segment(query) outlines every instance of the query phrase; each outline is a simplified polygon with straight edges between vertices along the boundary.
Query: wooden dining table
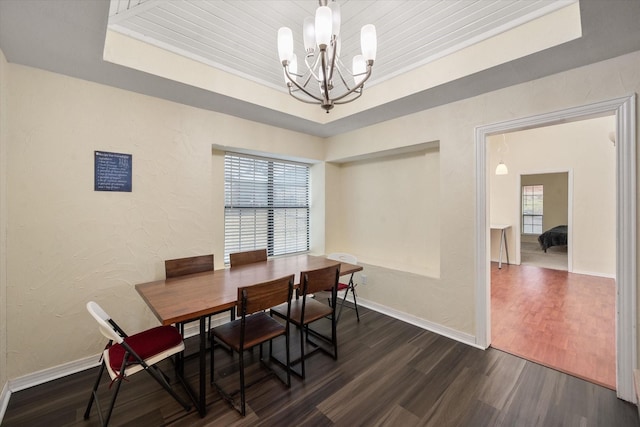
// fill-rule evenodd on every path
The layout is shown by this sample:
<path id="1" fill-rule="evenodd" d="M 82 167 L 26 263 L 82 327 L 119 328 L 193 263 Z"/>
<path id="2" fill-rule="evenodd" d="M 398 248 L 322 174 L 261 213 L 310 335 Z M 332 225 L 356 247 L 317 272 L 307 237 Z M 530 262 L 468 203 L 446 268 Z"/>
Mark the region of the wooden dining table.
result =
<path id="1" fill-rule="evenodd" d="M 184 378 L 182 371 L 177 370 L 201 416 L 206 416 L 206 338 L 205 321 L 208 316 L 230 310 L 237 305 L 238 288 L 257 284 L 295 273 L 294 286 L 300 286 L 300 272 L 322 268 L 340 263 L 340 276 L 363 270 L 362 266 L 345 263 L 319 256 L 304 254 L 283 257 L 271 258 L 266 261 L 228 268 L 139 284 L 134 287 L 163 326 L 199 319 L 199 394 L 195 394 Z"/>

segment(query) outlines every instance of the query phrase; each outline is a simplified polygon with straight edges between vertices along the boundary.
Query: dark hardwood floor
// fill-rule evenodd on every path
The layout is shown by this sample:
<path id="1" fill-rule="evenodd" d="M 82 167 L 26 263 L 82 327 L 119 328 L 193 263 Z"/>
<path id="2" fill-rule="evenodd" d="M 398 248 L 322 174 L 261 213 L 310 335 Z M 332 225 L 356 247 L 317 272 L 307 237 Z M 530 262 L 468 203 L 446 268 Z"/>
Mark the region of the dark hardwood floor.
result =
<path id="1" fill-rule="evenodd" d="M 293 379 L 289 390 L 275 378 L 269 378 L 247 389 L 247 416 L 243 418 L 217 395 L 213 387 L 208 387 L 208 414 L 202 420 L 194 410 L 187 413 L 145 373 L 136 374 L 124 384 L 110 425 L 151 426 L 254 426 L 465 426 L 639 426 L 636 406 L 617 399 L 613 391 L 492 348 L 485 351 L 474 348 L 367 309 L 361 307 L 359 324 L 353 310 L 345 309 L 338 326 L 339 346 L 338 361 L 319 353 L 308 360 L 306 380 Z M 2 426 L 97 426 L 99 422 L 95 409 L 88 421 L 82 418 L 97 368 L 12 394 Z M 235 380 L 237 372 L 230 355 L 222 349 L 215 349 L 216 375 Z M 262 375 L 264 371 L 256 361 L 258 352 L 246 356 L 251 374 Z M 189 360 L 185 369 L 196 385 L 197 360 Z M 103 380 L 100 395 L 108 395 L 108 380 Z M 164 371 L 173 377 L 171 364 L 166 362 Z M 187 344 L 192 348 L 197 343 L 190 337 Z"/>

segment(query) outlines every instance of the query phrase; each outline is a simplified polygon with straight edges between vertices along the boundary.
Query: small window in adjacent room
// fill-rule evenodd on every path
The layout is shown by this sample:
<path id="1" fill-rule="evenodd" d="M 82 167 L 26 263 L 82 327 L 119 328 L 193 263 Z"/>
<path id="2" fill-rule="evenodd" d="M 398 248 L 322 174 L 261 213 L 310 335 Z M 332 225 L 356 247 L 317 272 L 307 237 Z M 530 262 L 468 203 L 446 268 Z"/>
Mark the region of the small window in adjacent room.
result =
<path id="1" fill-rule="evenodd" d="M 542 234 L 543 206 L 543 185 L 528 185 L 522 187 L 522 232 L 525 234 Z"/>
<path id="2" fill-rule="evenodd" d="M 225 246 L 224 261 L 229 264 L 229 253 L 265 248 L 269 256 L 273 256 L 309 251 L 309 166 L 305 164 L 233 153 L 226 153 L 225 158 Z"/>

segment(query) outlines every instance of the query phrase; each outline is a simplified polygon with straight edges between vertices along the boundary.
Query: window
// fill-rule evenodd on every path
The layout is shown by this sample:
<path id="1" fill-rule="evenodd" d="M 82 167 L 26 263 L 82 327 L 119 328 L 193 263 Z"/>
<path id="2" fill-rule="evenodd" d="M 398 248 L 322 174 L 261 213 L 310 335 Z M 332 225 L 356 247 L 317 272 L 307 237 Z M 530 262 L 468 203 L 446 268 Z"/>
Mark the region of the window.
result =
<path id="1" fill-rule="evenodd" d="M 304 164 L 228 153 L 225 156 L 225 246 L 224 261 L 228 263 L 230 253 L 263 248 L 267 248 L 268 257 L 305 251 L 309 251 L 309 166 Z"/>
<path id="2" fill-rule="evenodd" d="M 524 234 L 542 234 L 543 204 L 543 185 L 534 185 L 532 186 L 522 186 L 522 230 Z"/>

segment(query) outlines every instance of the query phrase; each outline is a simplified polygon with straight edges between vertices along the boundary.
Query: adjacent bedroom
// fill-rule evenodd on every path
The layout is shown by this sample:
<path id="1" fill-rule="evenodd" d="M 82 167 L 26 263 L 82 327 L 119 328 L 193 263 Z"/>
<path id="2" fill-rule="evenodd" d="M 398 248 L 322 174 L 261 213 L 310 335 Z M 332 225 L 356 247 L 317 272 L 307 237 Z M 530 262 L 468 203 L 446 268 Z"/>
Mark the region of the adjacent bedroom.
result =
<path id="1" fill-rule="evenodd" d="M 609 116 L 490 136 L 488 139 L 491 237 L 491 307 L 492 347 L 616 390 L 615 320 L 616 222 L 615 202 L 615 117 Z"/>
<path id="2" fill-rule="evenodd" d="M 568 271 L 568 240 L 569 196 L 568 189 L 569 171 L 563 172 L 521 175 L 521 189 L 522 211 L 521 216 L 522 226 L 520 236 L 520 265 L 530 265 L 552 269 Z"/>

